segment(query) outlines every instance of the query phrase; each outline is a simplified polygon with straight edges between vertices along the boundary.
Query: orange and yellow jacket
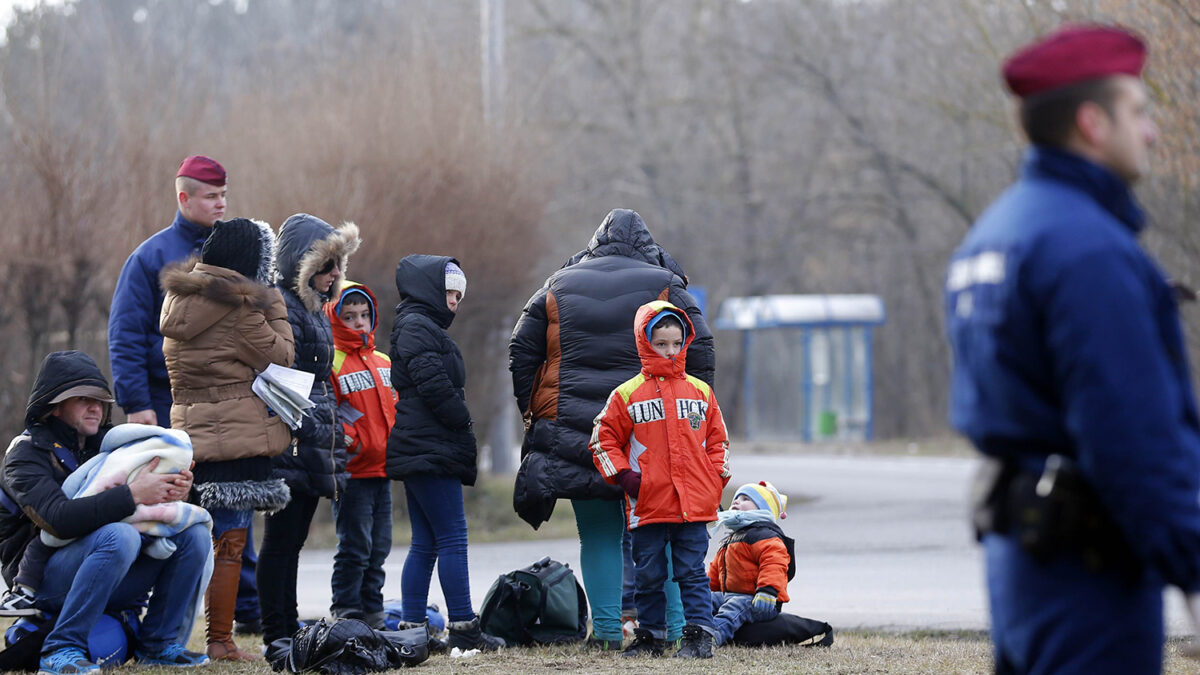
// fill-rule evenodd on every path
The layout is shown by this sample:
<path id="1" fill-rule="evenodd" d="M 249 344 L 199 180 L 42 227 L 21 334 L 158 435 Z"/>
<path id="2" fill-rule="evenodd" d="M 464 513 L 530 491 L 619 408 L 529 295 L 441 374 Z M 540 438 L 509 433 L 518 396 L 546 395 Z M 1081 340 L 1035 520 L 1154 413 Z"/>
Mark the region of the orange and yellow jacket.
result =
<path id="1" fill-rule="evenodd" d="M 642 473 L 638 499 L 626 495 L 628 526 L 632 529 L 644 524 L 659 523 L 705 522 L 715 520 L 723 488 L 730 478 L 727 431 L 713 390 L 704 381 L 685 373 L 685 356 L 695 333 L 686 314 L 668 302 L 659 300 L 643 305 L 636 314 L 634 325 L 635 340 L 642 365 L 641 373 L 615 388 L 596 420 L 590 443 L 594 463 L 607 483 L 616 484 L 616 475 L 625 468 Z M 664 310 L 675 313 L 687 328 L 682 350 L 672 360 L 653 351 L 645 330 L 652 319 Z"/>
<path id="2" fill-rule="evenodd" d="M 337 301 L 326 302 L 325 310 L 331 325 L 335 349 L 332 366 L 331 381 L 347 442 L 348 470 L 352 478 L 386 478 L 385 467 L 387 437 L 394 422 L 396 395 L 391 385 L 391 361 L 387 354 L 375 350 L 374 332 L 378 322 L 377 303 L 374 294 L 364 285 L 346 280 Z M 362 291 L 369 300 L 372 319 L 371 331 L 366 332 L 354 331 L 341 320 L 337 313 L 342 299 L 350 291 Z"/>
<path id="3" fill-rule="evenodd" d="M 710 564 L 708 571 L 711 590 L 732 593 L 752 595 L 759 589 L 768 587 L 776 591 L 779 602 L 788 602 L 787 588 L 788 580 L 794 572 L 793 556 L 789 550 L 786 537 L 777 525 L 765 523 L 756 523 L 734 531 L 722 544 Z"/>

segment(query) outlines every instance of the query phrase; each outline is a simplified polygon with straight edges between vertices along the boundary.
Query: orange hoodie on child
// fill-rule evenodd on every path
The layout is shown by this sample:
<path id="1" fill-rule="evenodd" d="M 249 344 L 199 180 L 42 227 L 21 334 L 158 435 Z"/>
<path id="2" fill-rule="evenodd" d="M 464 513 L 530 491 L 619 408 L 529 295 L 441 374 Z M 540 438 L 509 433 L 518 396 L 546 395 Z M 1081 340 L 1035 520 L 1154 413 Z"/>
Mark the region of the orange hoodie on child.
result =
<path id="1" fill-rule="evenodd" d="M 378 322 L 377 303 L 374 294 L 363 284 L 345 281 L 337 302 L 326 303 L 325 310 L 331 325 L 335 348 L 331 380 L 347 440 L 348 470 L 353 478 L 386 478 L 385 467 L 387 437 L 394 422 L 396 395 L 391 386 L 390 358 L 386 354 L 375 350 L 374 332 Z M 367 297 L 371 313 L 371 330 L 363 332 L 353 330 L 342 321 L 338 315 L 344 298 L 350 293 L 361 293 Z"/>
<path id="2" fill-rule="evenodd" d="M 706 522 L 715 520 L 723 488 L 730 478 L 727 431 L 714 393 L 706 383 L 685 373 L 685 356 L 695 332 L 686 314 L 667 301 L 654 301 L 639 308 L 634 323 L 635 340 L 643 366 L 639 374 L 614 389 L 596 420 L 590 445 L 594 462 L 608 484 L 617 484 L 616 474 L 627 468 L 642 473 L 638 499 L 626 495 L 629 528 L 652 523 Z M 645 331 L 653 318 L 666 310 L 678 316 L 686 328 L 682 350 L 673 359 L 662 356 L 653 349 Z"/>

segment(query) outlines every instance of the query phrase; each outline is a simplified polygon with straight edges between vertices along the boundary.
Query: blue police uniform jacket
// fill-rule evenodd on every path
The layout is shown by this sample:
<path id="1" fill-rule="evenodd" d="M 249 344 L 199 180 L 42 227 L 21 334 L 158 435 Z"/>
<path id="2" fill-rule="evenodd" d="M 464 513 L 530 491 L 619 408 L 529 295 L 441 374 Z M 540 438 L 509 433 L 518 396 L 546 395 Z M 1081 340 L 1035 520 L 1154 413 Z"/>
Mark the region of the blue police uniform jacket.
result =
<path id="1" fill-rule="evenodd" d="M 984 453 L 1018 462 L 1028 470 L 1039 471 L 1050 451 L 1073 456 L 1140 558 L 1166 581 L 1190 590 L 1200 587 L 1200 426 L 1174 294 L 1158 267 L 1136 242 L 1145 220 L 1127 185 L 1108 170 L 1069 152 L 1036 146 L 1025 159 L 1019 179 L 979 218 L 951 259 L 945 285 L 947 329 L 954 356 L 949 421 Z"/>
<path id="2" fill-rule="evenodd" d="M 162 350 L 163 339 L 159 327 L 164 294 L 158 276 L 165 265 L 184 259 L 199 252 L 211 229 L 191 222 L 177 212 L 172 224 L 148 238 L 135 249 L 124 264 L 114 291 L 108 328 L 108 344 L 116 401 L 128 413 L 154 408 L 158 414 L 159 424 L 169 425 L 170 384 Z"/>

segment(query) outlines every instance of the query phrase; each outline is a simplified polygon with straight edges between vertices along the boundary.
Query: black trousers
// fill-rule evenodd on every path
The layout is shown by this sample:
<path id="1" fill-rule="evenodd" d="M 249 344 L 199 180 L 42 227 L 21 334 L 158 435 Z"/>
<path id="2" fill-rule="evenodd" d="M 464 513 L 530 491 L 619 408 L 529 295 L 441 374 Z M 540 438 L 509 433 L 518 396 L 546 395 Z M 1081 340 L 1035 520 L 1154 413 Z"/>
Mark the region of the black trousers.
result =
<path id="1" fill-rule="evenodd" d="M 267 645 L 279 638 L 292 637 L 299 628 L 297 601 L 297 579 L 299 554 L 307 538 L 311 522 L 321 497 L 293 492 L 291 500 L 285 509 L 265 519 L 264 535 L 256 576 L 262 613 L 263 639 Z"/>

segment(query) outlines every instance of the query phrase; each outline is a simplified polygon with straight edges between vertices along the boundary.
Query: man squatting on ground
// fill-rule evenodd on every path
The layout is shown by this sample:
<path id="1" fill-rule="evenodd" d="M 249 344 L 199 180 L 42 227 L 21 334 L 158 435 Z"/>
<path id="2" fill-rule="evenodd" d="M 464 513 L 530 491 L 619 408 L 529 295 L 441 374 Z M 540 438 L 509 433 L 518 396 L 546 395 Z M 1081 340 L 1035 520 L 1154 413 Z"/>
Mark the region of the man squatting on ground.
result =
<path id="1" fill-rule="evenodd" d="M 984 547 L 996 666 L 999 673 L 1159 673 L 1164 639 L 1162 586 L 1172 583 L 1190 594 L 1200 590 L 1200 429 L 1174 291 L 1136 240 L 1146 221 L 1129 187 L 1147 171 L 1149 147 L 1157 135 L 1140 75 L 1146 54 L 1142 40 L 1121 29 L 1098 26 L 1065 28 L 1015 53 L 1003 67 L 1005 81 L 1020 101 L 1021 122 L 1031 142 L 1018 179 L 977 221 L 951 259 L 945 286 L 946 321 L 953 357 L 950 422 L 991 460 L 977 483 L 975 523 Z"/>
<path id="2" fill-rule="evenodd" d="M 0 557 L 7 575 L 26 547 L 10 544 L 29 541 L 40 530 L 73 542 L 54 550 L 46 564 L 44 578 L 35 596 L 38 610 L 58 617 L 43 644 L 39 673 L 46 675 L 66 675 L 100 670 L 87 656 L 88 634 L 103 614 L 139 607 L 153 590 L 141 627 L 135 657 L 144 664 L 164 666 L 194 666 L 208 661 L 205 655 L 187 651 L 183 646 L 194 620 L 195 602 L 213 546 L 207 524 L 196 524 L 170 537 L 176 551 L 165 560 L 142 553 L 142 536 L 134 526 L 121 520 L 133 514 L 136 506 L 185 499 L 192 485 L 192 473 L 155 474 L 158 459 L 130 482 L 87 497 L 72 499 L 65 495 L 61 486 L 74 468 L 96 455 L 108 429 L 112 398 L 107 381 L 93 360 L 80 351 L 51 352 L 41 364 L 26 409 L 26 432 L 17 437 L 6 452 L 0 472 L 0 486 L 20 509 L 0 517 Z"/>

